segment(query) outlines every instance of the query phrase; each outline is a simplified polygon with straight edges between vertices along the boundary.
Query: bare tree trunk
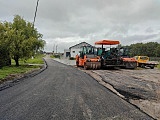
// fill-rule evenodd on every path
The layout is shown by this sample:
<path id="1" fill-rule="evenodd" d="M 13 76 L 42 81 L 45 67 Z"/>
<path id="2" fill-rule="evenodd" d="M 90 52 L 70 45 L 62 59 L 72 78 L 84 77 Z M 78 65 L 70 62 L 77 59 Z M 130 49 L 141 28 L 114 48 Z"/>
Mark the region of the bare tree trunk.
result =
<path id="1" fill-rule="evenodd" d="M 20 57 L 16 56 L 14 58 L 16 65 L 17 66 L 19 66 L 19 58 Z"/>

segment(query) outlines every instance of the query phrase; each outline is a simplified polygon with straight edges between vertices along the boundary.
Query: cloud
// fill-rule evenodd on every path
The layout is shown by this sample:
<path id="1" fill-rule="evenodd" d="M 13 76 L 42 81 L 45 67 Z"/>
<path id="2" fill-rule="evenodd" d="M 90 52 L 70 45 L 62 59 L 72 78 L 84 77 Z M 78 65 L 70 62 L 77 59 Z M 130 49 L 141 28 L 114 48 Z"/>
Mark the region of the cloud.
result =
<path id="1" fill-rule="evenodd" d="M 43 34 L 44 38 L 47 42 L 46 49 L 48 51 L 52 51 L 54 44 L 58 44 L 59 51 L 64 51 L 62 50 L 80 42 L 85 41 L 93 45 L 95 41 L 103 39 L 115 39 L 120 40 L 122 44 L 131 44 L 137 42 L 144 42 L 155 41 L 160 42 L 160 38 L 159 34 L 160 30 L 160 17 L 159 13 L 160 9 L 160 0 L 100 0 L 102 1 L 96 0 L 39 0 L 39 4 L 37 14 L 35 25 L 39 31 L 39 32 Z M 5 1 L 1 1 L 0 10 L 0 16 L 1 20 L 9 20 L 13 19 L 13 15 L 18 14 L 22 16 L 29 21 L 33 22 L 34 13 L 36 5 L 37 0 L 29 0 L 25 1 L 17 0 L 11 1 L 7 0 Z M 57 43 L 54 41 L 58 41 Z"/>

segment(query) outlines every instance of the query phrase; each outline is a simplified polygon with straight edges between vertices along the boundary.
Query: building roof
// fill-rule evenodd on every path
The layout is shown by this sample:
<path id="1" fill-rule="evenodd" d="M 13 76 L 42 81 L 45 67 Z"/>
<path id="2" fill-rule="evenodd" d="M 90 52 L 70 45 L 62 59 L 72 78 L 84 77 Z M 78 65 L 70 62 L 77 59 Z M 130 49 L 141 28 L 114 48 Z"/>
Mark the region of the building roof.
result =
<path id="1" fill-rule="evenodd" d="M 70 49 L 81 44 L 87 44 L 89 46 L 93 46 L 86 42 L 82 42 L 80 43 L 75 45 L 68 48 Z"/>

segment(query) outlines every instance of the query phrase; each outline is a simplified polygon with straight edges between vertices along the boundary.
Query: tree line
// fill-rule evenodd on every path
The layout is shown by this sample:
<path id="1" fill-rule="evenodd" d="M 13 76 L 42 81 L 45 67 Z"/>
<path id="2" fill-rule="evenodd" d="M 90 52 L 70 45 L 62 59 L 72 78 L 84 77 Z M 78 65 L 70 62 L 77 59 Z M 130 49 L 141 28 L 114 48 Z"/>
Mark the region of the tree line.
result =
<path id="1" fill-rule="evenodd" d="M 139 55 L 153 57 L 160 57 L 160 43 L 156 42 L 150 42 L 146 43 L 140 43 L 132 44 L 129 46 L 125 46 L 128 47 L 130 56 L 134 56 Z"/>
<path id="2" fill-rule="evenodd" d="M 11 59 L 14 59 L 17 67 L 18 65 L 19 67 L 19 60 L 21 59 L 26 60 L 32 56 L 34 56 L 38 51 L 43 49 L 45 44 L 45 42 L 42 38 L 42 34 L 38 32 L 31 22 L 28 22 L 18 15 L 17 15 L 15 16 L 14 17 L 13 22 L 9 22 L 5 21 L 4 22 L 0 22 L 0 66 L 11 65 Z"/>

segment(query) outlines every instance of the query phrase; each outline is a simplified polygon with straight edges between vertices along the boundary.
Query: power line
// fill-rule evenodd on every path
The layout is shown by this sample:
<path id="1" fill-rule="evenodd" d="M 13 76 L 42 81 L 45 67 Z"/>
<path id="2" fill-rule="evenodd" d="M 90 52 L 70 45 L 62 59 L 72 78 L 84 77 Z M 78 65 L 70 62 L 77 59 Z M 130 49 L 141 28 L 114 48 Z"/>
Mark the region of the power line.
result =
<path id="1" fill-rule="evenodd" d="M 35 21 L 38 8 L 38 6 L 39 0 L 37 0 L 37 3 L 35 13 L 34 17 L 33 26 L 34 26 Z"/>

